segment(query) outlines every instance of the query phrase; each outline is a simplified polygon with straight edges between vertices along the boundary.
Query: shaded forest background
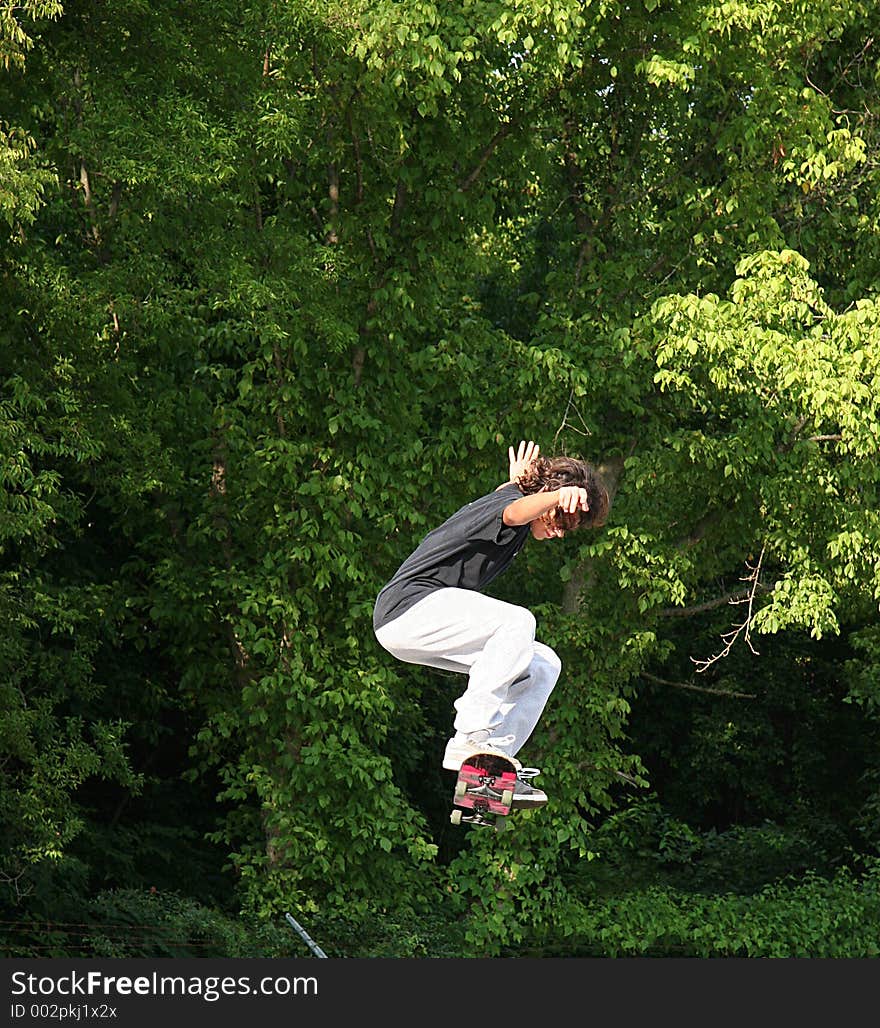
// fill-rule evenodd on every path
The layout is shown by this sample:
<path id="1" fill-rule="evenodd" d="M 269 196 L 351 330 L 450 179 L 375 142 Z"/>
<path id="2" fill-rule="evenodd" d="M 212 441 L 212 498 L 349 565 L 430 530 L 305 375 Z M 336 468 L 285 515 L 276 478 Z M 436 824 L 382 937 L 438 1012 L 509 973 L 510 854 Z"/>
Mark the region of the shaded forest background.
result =
<path id="1" fill-rule="evenodd" d="M 331 956 L 583 955 L 876 956 L 880 950 L 880 417 L 880 92 L 877 6 L 860 0 L 612 0 L 252 2 L 0 1 L 0 911 L 2 956 L 307 955 L 282 918 L 290 911 Z M 439 765 L 460 681 L 393 661 L 374 643 L 370 613 L 376 592 L 429 527 L 506 478 L 506 448 L 523 438 L 600 463 L 616 496 L 604 530 L 526 549 L 494 592 L 531 607 L 565 670 L 528 752 L 551 802 L 499 835 L 449 825 L 451 778 Z"/>

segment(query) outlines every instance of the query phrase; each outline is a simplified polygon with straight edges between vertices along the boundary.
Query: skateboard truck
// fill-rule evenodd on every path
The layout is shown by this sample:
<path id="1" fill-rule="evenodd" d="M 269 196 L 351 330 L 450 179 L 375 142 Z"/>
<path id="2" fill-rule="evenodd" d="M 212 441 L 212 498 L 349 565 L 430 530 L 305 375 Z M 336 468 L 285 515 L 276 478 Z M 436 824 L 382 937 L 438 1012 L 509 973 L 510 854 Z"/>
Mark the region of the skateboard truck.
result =
<path id="1" fill-rule="evenodd" d="M 454 804 L 459 808 L 452 811 L 450 818 L 452 825 L 469 824 L 501 830 L 504 817 L 510 813 L 517 779 L 517 767 L 512 760 L 499 754 L 479 753 L 471 756 L 464 762 L 459 770 L 454 792 Z M 537 773 L 536 769 L 528 769 Z"/>

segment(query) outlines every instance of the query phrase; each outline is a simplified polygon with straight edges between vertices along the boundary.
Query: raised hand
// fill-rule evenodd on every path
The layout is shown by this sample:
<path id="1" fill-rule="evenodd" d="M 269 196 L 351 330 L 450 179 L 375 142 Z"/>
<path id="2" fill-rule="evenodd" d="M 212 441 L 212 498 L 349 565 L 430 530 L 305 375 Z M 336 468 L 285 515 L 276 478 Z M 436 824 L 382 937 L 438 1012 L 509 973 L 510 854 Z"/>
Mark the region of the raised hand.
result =
<path id="1" fill-rule="evenodd" d="M 509 482 L 516 482 L 519 478 L 531 465 L 539 455 L 540 451 L 539 445 L 532 441 L 520 441 L 516 453 L 511 445 L 508 449 L 509 465 Z"/>

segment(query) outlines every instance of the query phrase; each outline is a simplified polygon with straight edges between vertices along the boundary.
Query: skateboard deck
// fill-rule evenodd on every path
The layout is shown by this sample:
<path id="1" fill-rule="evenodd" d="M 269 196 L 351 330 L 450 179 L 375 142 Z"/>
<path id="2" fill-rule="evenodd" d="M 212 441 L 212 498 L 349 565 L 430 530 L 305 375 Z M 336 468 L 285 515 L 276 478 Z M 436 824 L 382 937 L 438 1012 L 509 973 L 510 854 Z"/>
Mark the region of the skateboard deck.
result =
<path id="1" fill-rule="evenodd" d="M 512 760 L 496 754 L 480 753 L 471 756 L 463 763 L 458 773 L 454 793 L 454 803 L 457 808 L 452 811 L 450 819 L 453 824 L 471 824 L 500 830 L 504 819 L 511 811 L 514 787 L 517 780 L 517 767 Z"/>

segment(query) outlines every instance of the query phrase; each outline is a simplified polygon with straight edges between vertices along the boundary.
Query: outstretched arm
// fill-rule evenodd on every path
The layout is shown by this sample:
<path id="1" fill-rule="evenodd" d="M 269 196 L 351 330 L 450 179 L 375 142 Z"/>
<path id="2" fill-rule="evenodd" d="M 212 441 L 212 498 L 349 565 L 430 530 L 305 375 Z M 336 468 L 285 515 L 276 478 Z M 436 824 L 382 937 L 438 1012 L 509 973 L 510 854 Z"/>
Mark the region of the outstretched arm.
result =
<path id="1" fill-rule="evenodd" d="M 527 495 L 515 500 L 504 509 L 502 517 L 504 524 L 513 527 L 528 524 L 557 507 L 566 513 L 573 513 L 579 509 L 588 511 L 589 507 L 586 489 L 574 486 L 565 486 L 557 490 L 543 491 Z"/>

